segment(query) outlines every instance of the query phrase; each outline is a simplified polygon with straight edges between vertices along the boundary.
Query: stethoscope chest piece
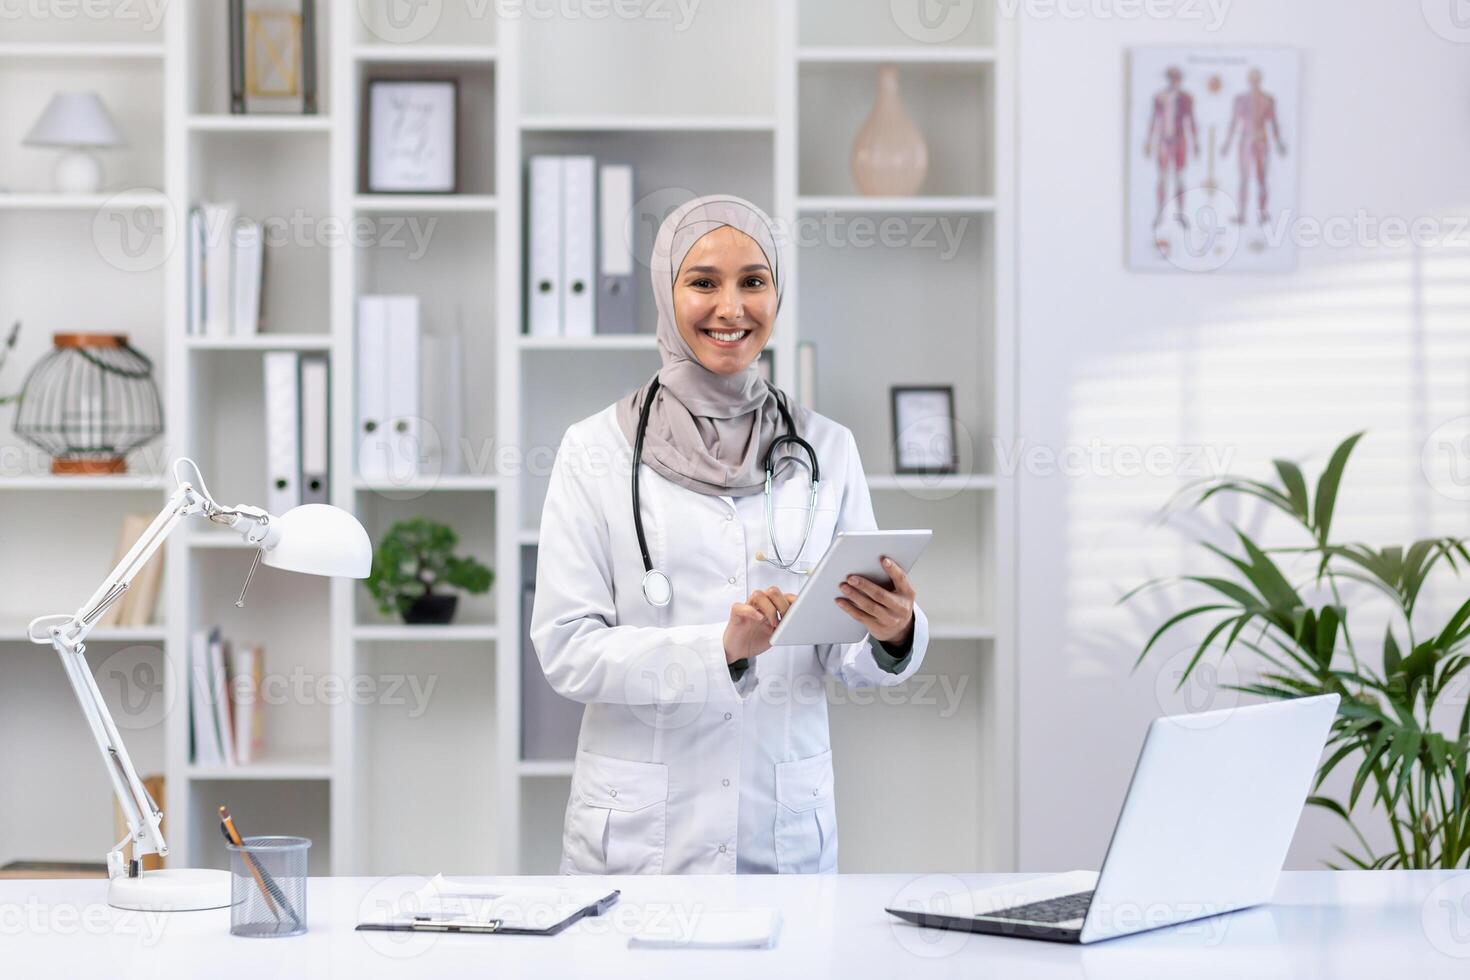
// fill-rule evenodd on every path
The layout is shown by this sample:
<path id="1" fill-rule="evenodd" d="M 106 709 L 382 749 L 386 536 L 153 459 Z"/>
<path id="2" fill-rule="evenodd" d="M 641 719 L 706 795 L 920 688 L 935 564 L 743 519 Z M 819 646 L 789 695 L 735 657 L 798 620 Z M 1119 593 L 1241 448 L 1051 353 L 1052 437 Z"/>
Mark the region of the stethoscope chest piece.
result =
<path id="1" fill-rule="evenodd" d="M 642 590 L 647 602 L 656 607 L 663 607 L 668 605 L 672 598 L 672 587 L 671 582 L 667 575 L 658 569 L 648 569 L 642 581 Z"/>

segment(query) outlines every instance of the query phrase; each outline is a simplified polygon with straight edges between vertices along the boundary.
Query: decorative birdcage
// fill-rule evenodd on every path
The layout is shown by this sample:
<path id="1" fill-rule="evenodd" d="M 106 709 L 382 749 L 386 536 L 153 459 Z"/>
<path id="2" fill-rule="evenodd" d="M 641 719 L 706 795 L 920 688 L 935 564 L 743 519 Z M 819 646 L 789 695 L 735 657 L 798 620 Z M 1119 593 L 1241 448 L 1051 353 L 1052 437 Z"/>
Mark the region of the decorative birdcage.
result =
<path id="1" fill-rule="evenodd" d="M 157 437 L 163 431 L 161 403 L 149 358 L 129 345 L 126 334 L 56 333 L 53 337 L 54 349 L 37 362 L 28 375 L 21 391 L 14 429 L 17 435 L 52 456 L 51 472 L 58 474 L 126 473 L 126 455 Z"/>

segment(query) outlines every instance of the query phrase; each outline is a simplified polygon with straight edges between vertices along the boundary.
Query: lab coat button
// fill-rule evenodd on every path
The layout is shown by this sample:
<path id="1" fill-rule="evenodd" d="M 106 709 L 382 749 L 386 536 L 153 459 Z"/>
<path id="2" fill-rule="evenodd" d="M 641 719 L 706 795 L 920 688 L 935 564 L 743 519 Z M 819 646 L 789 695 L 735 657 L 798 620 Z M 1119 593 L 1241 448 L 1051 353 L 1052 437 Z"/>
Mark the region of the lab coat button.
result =
<path id="1" fill-rule="evenodd" d="M 719 852 L 724 853 L 728 850 L 725 844 L 719 844 Z"/>
<path id="2" fill-rule="evenodd" d="M 730 780 L 727 778 L 722 779 L 722 785 L 727 788 L 730 784 Z"/>
<path id="3" fill-rule="evenodd" d="M 725 720 L 731 720 L 733 716 L 731 712 L 727 712 L 723 715 Z"/>
<path id="4" fill-rule="evenodd" d="M 728 583 L 732 585 L 736 584 L 737 579 L 733 576 L 728 578 Z"/>
<path id="5" fill-rule="evenodd" d="M 611 797 L 616 798 L 619 792 L 614 788 L 609 790 L 609 794 Z"/>
<path id="6" fill-rule="evenodd" d="M 733 513 L 726 513 L 725 520 L 728 522 L 733 520 Z"/>

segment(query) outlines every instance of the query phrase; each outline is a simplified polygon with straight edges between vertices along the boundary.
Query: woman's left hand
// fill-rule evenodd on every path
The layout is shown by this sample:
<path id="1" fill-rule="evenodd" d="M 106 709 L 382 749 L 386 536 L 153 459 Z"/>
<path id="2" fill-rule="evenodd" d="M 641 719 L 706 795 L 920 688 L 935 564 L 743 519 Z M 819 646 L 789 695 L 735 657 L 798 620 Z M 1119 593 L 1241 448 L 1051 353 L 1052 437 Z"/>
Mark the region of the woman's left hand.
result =
<path id="1" fill-rule="evenodd" d="M 844 596 L 834 600 L 847 614 L 864 625 L 872 637 L 893 646 L 906 647 L 911 640 L 913 624 L 913 611 L 916 594 L 904 569 L 886 555 L 881 562 L 894 583 L 891 590 L 865 577 L 850 574 L 840 587 Z"/>

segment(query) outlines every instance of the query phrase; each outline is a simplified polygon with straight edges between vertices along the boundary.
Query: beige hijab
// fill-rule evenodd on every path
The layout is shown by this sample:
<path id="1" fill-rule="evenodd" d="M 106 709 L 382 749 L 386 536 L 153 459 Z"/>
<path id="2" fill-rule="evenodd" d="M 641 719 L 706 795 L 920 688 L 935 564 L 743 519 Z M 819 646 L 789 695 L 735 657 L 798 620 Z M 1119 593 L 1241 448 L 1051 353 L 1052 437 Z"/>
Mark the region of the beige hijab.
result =
<path id="1" fill-rule="evenodd" d="M 671 481 L 703 494 L 741 496 L 764 491 L 764 449 L 786 429 L 777 402 L 777 389 L 762 380 L 754 362 L 739 374 L 721 375 L 703 367 L 682 336 L 675 321 L 672 292 L 677 271 L 693 245 L 708 232 L 729 225 L 751 237 L 763 251 L 777 292 L 777 312 L 784 292 L 784 263 L 772 220 L 756 205 L 731 195 L 714 195 L 694 199 L 672 212 L 661 224 L 649 262 L 657 313 L 657 342 L 663 364 L 657 375 L 660 386 L 649 412 L 642 461 Z M 617 403 L 617 421 L 630 446 L 636 445 L 635 435 L 648 384 Z M 784 398 L 795 424 L 799 412 L 790 398 Z"/>

